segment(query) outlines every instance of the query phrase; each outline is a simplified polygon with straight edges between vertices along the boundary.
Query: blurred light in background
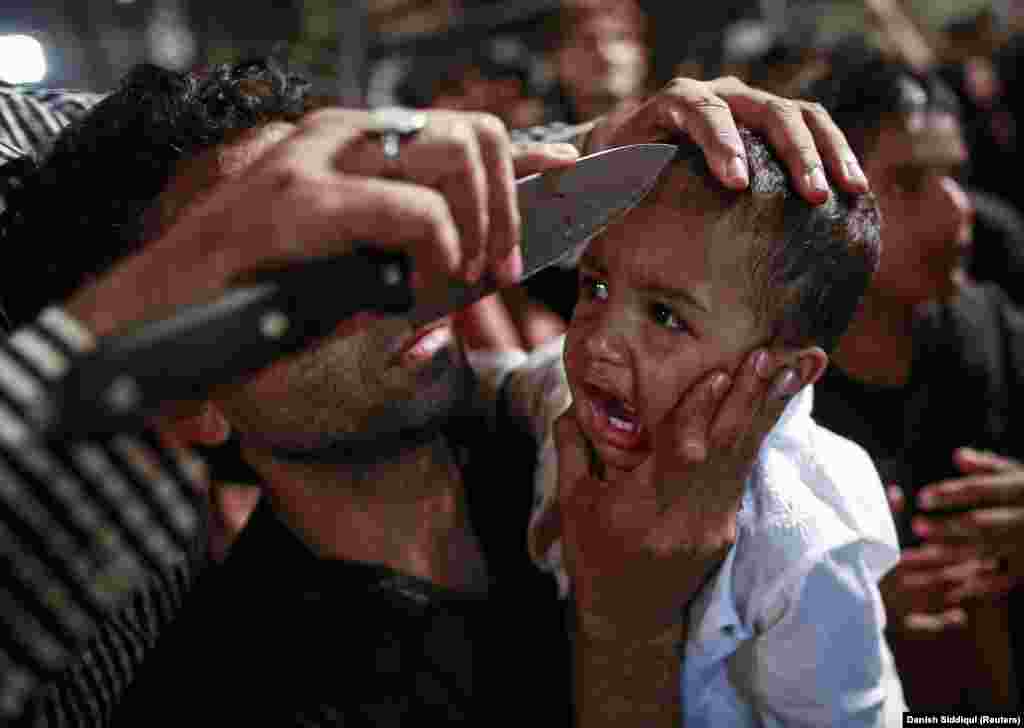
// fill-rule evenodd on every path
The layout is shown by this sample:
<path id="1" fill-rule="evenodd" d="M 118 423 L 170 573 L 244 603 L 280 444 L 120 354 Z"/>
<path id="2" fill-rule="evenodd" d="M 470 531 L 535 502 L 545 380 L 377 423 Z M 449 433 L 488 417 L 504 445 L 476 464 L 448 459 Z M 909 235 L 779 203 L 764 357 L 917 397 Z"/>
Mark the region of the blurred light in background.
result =
<path id="1" fill-rule="evenodd" d="M 36 83 L 40 81 L 45 77 L 47 70 L 45 56 L 42 45 L 35 39 L 26 35 L 2 35 L 0 39 L 0 80 L 9 84 Z"/>
<path id="2" fill-rule="evenodd" d="M 158 65 L 177 70 L 185 70 L 193 63 L 197 50 L 195 37 L 189 26 L 182 0 L 155 0 L 146 33 L 150 60 Z"/>

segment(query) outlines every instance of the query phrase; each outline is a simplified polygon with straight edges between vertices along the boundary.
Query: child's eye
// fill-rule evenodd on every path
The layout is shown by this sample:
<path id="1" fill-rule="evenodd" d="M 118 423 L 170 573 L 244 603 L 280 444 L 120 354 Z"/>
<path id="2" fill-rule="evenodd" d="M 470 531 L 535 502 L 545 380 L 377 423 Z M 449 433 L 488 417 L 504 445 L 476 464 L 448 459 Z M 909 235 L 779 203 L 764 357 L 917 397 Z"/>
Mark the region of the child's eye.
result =
<path id="1" fill-rule="evenodd" d="M 585 274 L 581 274 L 580 281 L 580 287 L 582 295 L 589 299 L 607 300 L 609 293 L 607 282 L 592 276 Z"/>
<path id="2" fill-rule="evenodd" d="M 682 319 L 669 307 L 660 303 L 652 303 L 650 310 L 652 319 L 659 325 L 669 329 L 678 330 L 685 330 L 686 326 Z"/>

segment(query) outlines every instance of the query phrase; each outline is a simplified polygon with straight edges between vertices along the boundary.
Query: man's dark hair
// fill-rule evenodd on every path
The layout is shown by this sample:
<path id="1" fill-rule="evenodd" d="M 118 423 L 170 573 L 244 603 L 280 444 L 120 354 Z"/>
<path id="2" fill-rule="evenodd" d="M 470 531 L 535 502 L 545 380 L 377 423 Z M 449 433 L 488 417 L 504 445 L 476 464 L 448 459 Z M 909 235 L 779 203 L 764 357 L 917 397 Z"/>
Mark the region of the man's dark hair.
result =
<path id="1" fill-rule="evenodd" d="M 960 108 L 955 94 L 936 74 L 921 74 L 905 64 L 885 58 L 879 52 L 856 46 L 843 45 L 832 51 L 830 72 L 804 89 L 800 95 L 818 101 L 827 109 L 838 126 L 842 129 L 858 158 L 864 159 L 871 151 L 881 127 L 888 120 L 916 111 L 950 113 L 959 118 Z"/>
<path id="2" fill-rule="evenodd" d="M 258 60 L 191 73 L 179 73 L 144 64 L 132 70 L 117 89 L 83 117 L 64 130 L 38 165 L 27 158 L 0 170 L 8 207 L 0 217 L 0 242 L 26 262 L 13 268 L 3 287 L 4 302 L 16 326 L 30 319 L 44 304 L 62 301 L 87 280 L 110 267 L 114 261 L 138 250 L 147 235 L 145 214 L 172 177 L 178 164 L 230 138 L 235 133 L 270 121 L 298 119 L 305 109 L 309 82 L 284 70 L 271 61 Z"/>
<path id="3" fill-rule="evenodd" d="M 750 288 L 750 303 L 759 321 L 772 323 L 774 335 L 789 346 L 817 345 L 830 353 L 850 322 L 878 264 L 881 250 L 880 217 L 876 200 L 870 193 L 854 196 L 833 188 L 827 201 L 815 207 L 794 190 L 786 170 L 763 139 L 743 127 L 739 130 L 746 150 L 751 187 L 743 192 L 728 191 L 712 176 L 701 149 L 691 142 L 681 144 L 676 164 L 686 164 L 689 172 L 701 181 L 708 195 L 687 189 L 682 193 L 690 199 L 683 204 L 699 204 L 703 208 L 736 212 L 734 231 L 752 236 L 745 269 Z"/>

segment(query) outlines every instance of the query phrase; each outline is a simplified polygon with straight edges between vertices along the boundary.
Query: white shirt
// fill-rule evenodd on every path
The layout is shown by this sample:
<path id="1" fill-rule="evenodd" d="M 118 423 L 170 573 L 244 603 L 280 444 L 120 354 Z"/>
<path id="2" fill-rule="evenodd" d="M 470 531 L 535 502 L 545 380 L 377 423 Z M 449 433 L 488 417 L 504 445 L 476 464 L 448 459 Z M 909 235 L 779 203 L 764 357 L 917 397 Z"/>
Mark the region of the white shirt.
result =
<path id="1" fill-rule="evenodd" d="M 681 682 L 685 726 L 900 726 L 905 705 L 901 687 L 884 635 L 885 614 L 877 582 L 898 560 L 899 550 L 893 522 L 877 472 L 867 454 L 857 445 L 815 424 L 811 417 L 812 392 L 809 387 L 793 398 L 762 446 L 745 491 L 737 519 L 737 538 L 720 569 L 691 603 Z M 491 393 L 503 386 L 510 411 L 528 420 L 541 445 L 536 484 L 537 495 L 530 536 L 531 551 L 540 566 L 552 572 L 567 593 L 567 577 L 560 563 L 560 543 L 540 554 L 532 527 L 557 497 L 557 456 L 552 437 L 552 422 L 568 407 L 570 396 L 561 362 L 564 337 L 527 356 L 521 352 L 469 357 Z"/>

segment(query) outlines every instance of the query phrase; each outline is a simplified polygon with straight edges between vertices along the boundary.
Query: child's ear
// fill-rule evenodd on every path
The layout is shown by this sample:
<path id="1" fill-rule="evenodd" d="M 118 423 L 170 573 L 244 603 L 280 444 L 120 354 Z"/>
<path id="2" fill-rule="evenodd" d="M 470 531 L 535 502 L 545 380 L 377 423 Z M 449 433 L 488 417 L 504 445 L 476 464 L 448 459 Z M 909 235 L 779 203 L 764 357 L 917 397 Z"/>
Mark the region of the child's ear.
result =
<path id="1" fill-rule="evenodd" d="M 817 382 L 824 373 L 829 362 L 829 357 L 820 347 L 812 346 L 793 351 L 784 357 L 785 363 L 796 371 L 802 386 L 806 387 Z"/>

